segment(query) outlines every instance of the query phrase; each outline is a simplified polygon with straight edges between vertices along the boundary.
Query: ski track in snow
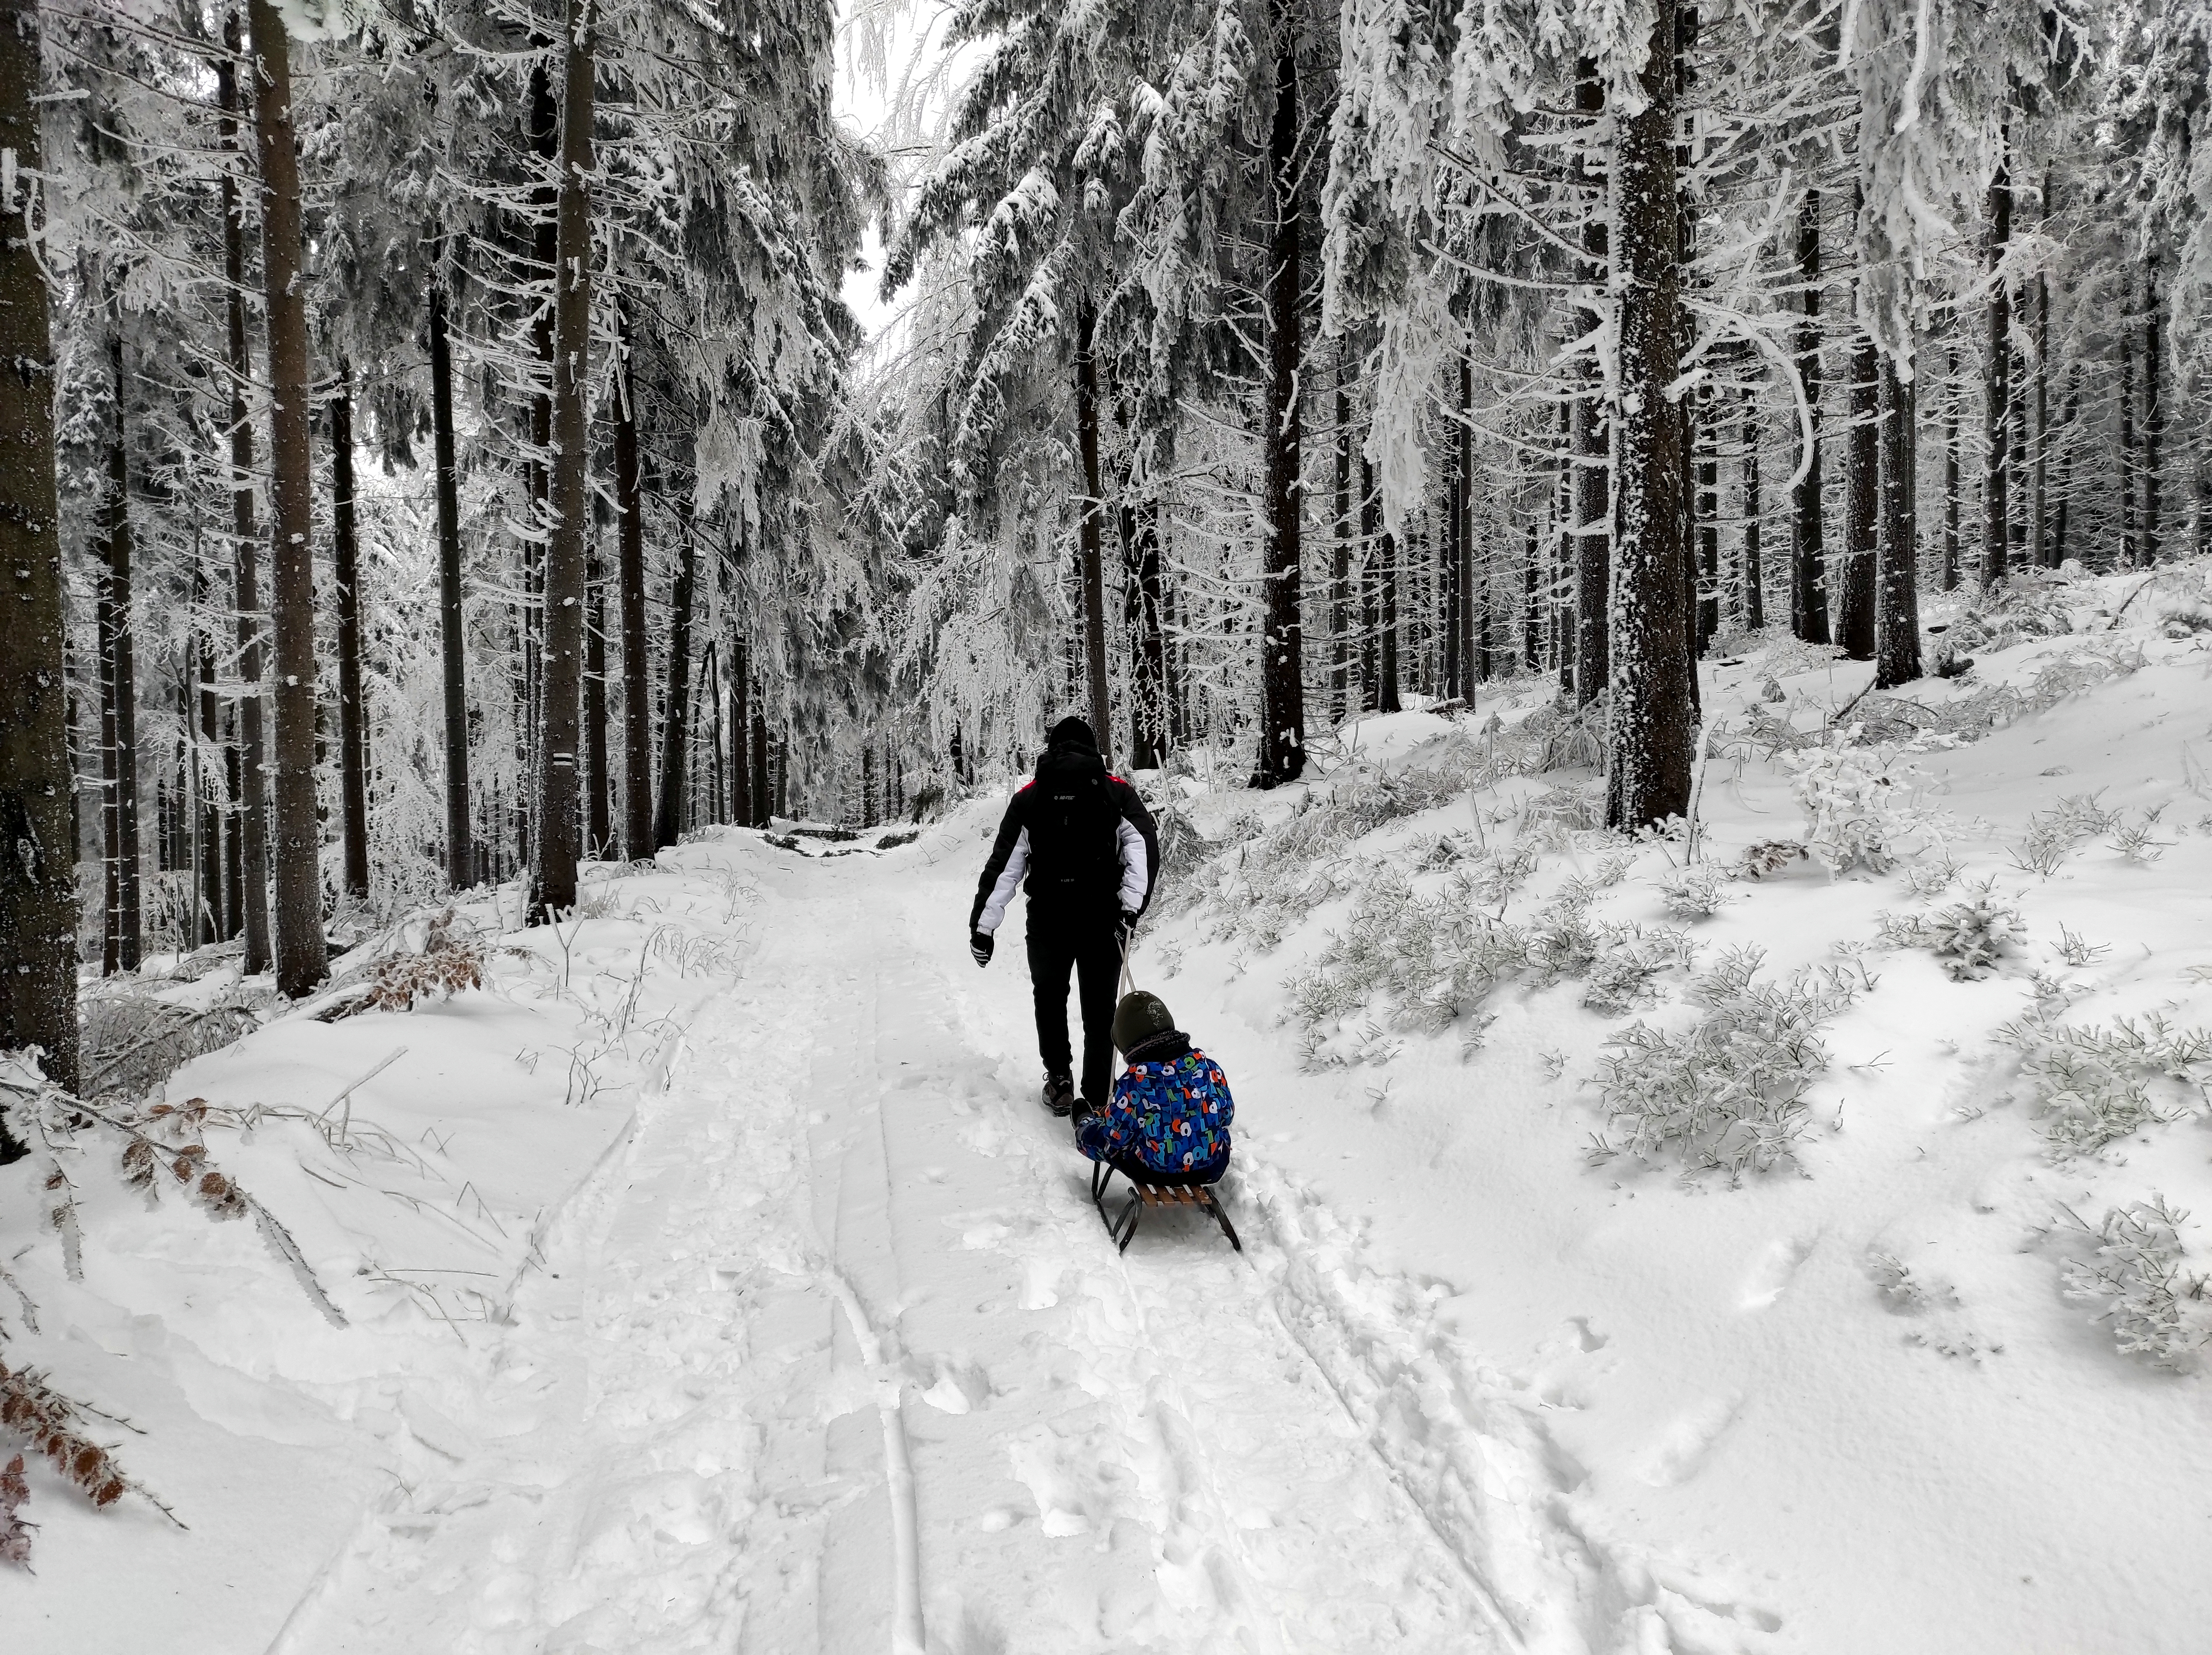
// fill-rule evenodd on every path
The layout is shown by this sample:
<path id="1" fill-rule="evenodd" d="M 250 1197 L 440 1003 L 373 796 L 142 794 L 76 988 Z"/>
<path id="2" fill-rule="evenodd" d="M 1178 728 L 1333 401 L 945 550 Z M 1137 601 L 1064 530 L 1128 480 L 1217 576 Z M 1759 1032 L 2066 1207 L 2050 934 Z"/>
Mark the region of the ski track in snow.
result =
<path id="1" fill-rule="evenodd" d="M 1612 1543 L 1575 1491 L 1582 1475 L 1543 1430 L 1541 1403 L 1492 1371 L 1433 1315 L 1449 1291 L 1374 1266 L 1358 1232 L 1291 1177 L 1241 1144 L 1228 1201 L 1249 1251 L 1239 1257 L 1202 1221 L 1155 1214 L 1123 1258 L 1108 1243 L 1087 1195 L 1087 1167 L 1034 1101 L 1026 976 L 1015 957 L 981 980 L 945 938 L 963 890 L 959 854 L 933 876 L 916 860 L 771 861 L 736 844 L 685 849 L 686 863 L 735 864 L 763 883 L 757 949 L 738 987 L 698 1013 L 665 1093 L 645 1099 L 632 1134 L 555 1225 L 483 1385 L 410 1408 L 403 1472 L 296 1609 L 270 1655 L 436 1650 L 459 1655 L 755 1650 L 1007 1655 L 1015 1651 L 1505 1652 L 1585 1655 L 1765 1650 L 1780 1620 L 1698 1567 Z"/>

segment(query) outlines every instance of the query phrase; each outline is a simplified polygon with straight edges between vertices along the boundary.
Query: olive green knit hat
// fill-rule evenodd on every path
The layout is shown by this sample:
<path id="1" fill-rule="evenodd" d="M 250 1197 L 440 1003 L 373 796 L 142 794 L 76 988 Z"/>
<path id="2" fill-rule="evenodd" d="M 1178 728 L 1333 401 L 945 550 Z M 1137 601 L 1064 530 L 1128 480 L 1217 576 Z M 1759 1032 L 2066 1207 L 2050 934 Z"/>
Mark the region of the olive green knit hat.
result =
<path id="1" fill-rule="evenodd" d="M 1112 1026 L 1112 1037 L 1115 1049 L 1126 1056 L 1132 1047 L 1156 1035 L 1174 1031 L 1174 1019 L 1163 1002 L 1156 996 L 1146 991 L 1135 991 L 1123 997 L 1117 1006 Z"/>

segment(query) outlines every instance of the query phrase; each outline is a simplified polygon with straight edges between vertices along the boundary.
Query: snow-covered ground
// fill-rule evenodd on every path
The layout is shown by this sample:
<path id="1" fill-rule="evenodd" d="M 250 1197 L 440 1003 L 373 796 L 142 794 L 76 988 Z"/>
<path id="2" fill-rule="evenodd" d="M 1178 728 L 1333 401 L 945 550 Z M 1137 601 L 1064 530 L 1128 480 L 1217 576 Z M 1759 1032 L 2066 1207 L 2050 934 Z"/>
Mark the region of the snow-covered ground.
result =
<path id="1" fill-rule="evenodd" d="M 97 1513 L 34 1465 L 35 1575 L 0 1569 L 6 1652 L 123 1652 L 1131 1651 L 1926 1652 L 1948 1655 L 2199 1651 L 2212 1603 L 2212 1390 L 2191 1348 L 2212 1326 L 2190 1274 L 2212 1257 L 2211 1052 L 2187 1038 L 2212 1018 L 2212 687 L 2194 573 L 2123 603 L 2139 577 L 2057 587 L 1964 677 L 1914 687 L 1915 714 L 1859 694 L 1869 670 L 1780 644 L 1710 665 L 1700 842 L 1626 843 L 1588 827 L 1589 770 L 1497 777 L 1539 745 L 1534 686 L 1454 718 L 1414 712 L 1353 725 L 1309 783 L 1263 797 L 1163 775 L 1177 856 L 1135 964 L 1231 1078 L 1240 1112 L 1229 1203 L 1245 1253 L 1195 1219 L 1149 1218 L 1125 1258 L 1108 1246 L 1064 1127 L 1042 1113 L 1019 949 L 976 972 L 963 924 L 999 802 L 981 798 L 899 846 L 720 832 L 641 870 L 600 869 L 573 927 L 501 934 L 489 903 L 464 912 L 490 941 L 484 989 L 326 1023 L 294 1014 L 176 1074 L 167 1094 L 218 1105 L 208 1152 L 288 1228 L 343 1326 L 333 1325 L 257 1229 L 125 1190 L 94 1153 L 78 1158 L 83 1280 L 68 1280 L 37 1156 L 0 1173 L 0 1256 L 36 1318 L 0 1282 L 7 1360 L 112 1416 L 93 1430 L 188 1529 L 133 1496 Z M 1805 837 L 1785 755 L 1846 704 L 1845 724 L 2005 714 L 1984 739 L 1845 764 L 1820 797 L 1868 799 L 1894 831 L 1889 871 L 1784 857 L 1765 880 L 1735 876 L 1750 846 Z M 1784 1068 L 1750 1075 L 1765 1008 L 1797 1015 Z M 1761 1170 L 1737 1171 L 1729 1107 L 1765 1122 Z M 1608 1056 L 1626 1097 L 1689 1099 L 1674 1115 L 1605 1107 Z M 1756 977 L 1715 975 L 1743 946 L 1764 950 Z M 1673 1042 L 1607 1047 L 1640 1021 Z M 295 1112 L 224 1126 L 255 1102 Z"/>

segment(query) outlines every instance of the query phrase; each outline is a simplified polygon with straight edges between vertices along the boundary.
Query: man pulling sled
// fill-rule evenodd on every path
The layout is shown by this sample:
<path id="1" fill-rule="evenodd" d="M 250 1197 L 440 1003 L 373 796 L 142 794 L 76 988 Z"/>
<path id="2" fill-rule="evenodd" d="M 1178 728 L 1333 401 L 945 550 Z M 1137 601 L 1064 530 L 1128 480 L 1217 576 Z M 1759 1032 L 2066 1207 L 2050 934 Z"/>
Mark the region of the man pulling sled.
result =
<path id="1" fill-rule="evenodd" d="M 1133 786 L 1108 772 L 1089 724 L 1073 717 L 1053 725 L 1034 778 L 1011 799 L 979 884 L 970 923 L 970 951 L 980 967 L 988 964 L 1013 894 L 1026 885 L 1029 906 L 1026 941 L 1048 1109 L 1074 1118 L 1078 1145 L 1096 1164 L 1091 1192 L 1103 1219 L 1105 1188 L 1118 1170 L 1136 1191 L 1109 1229 L 1124 1251 L 1147 1206 L 1192 1206 L 1212 1216 L 1240 1252 L 1242 1244 L 1211 1191 L 1228 1167 L 1233 1108 L 1223 1072 L 1175 1028 L 1164 1005 L 1148 992 L 1114 999 L 1133 929 L 1151 899 L 1159 859 L 1156 827 Z M 1076 1089 L 1066 1004 L 1072 972 L 1076 979 L 1084 1029 L 1082 1086 Z M 1129 1065 L 1108 1092 L 1111 1043 Z"/>

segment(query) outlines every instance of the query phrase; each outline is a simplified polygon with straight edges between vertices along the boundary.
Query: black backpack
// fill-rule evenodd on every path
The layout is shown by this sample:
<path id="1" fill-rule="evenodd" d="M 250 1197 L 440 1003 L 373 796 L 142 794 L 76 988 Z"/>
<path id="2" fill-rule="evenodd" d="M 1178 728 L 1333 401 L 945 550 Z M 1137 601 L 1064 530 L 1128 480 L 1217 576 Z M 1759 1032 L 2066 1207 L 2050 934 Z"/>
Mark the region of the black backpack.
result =
<path id="1" fill-rule="evenodd" d="M 1121 813 L 1111 791 L 1103 760 L 1097 753 L 1072 745 L 1051 748 L 1039 759 L 1025 824 L 1030 834 L 1031 864 L 1029 886 L 1032 899 L 1104 900 L 1118 888 L 1120 874 L 1119 825 Z"/>

